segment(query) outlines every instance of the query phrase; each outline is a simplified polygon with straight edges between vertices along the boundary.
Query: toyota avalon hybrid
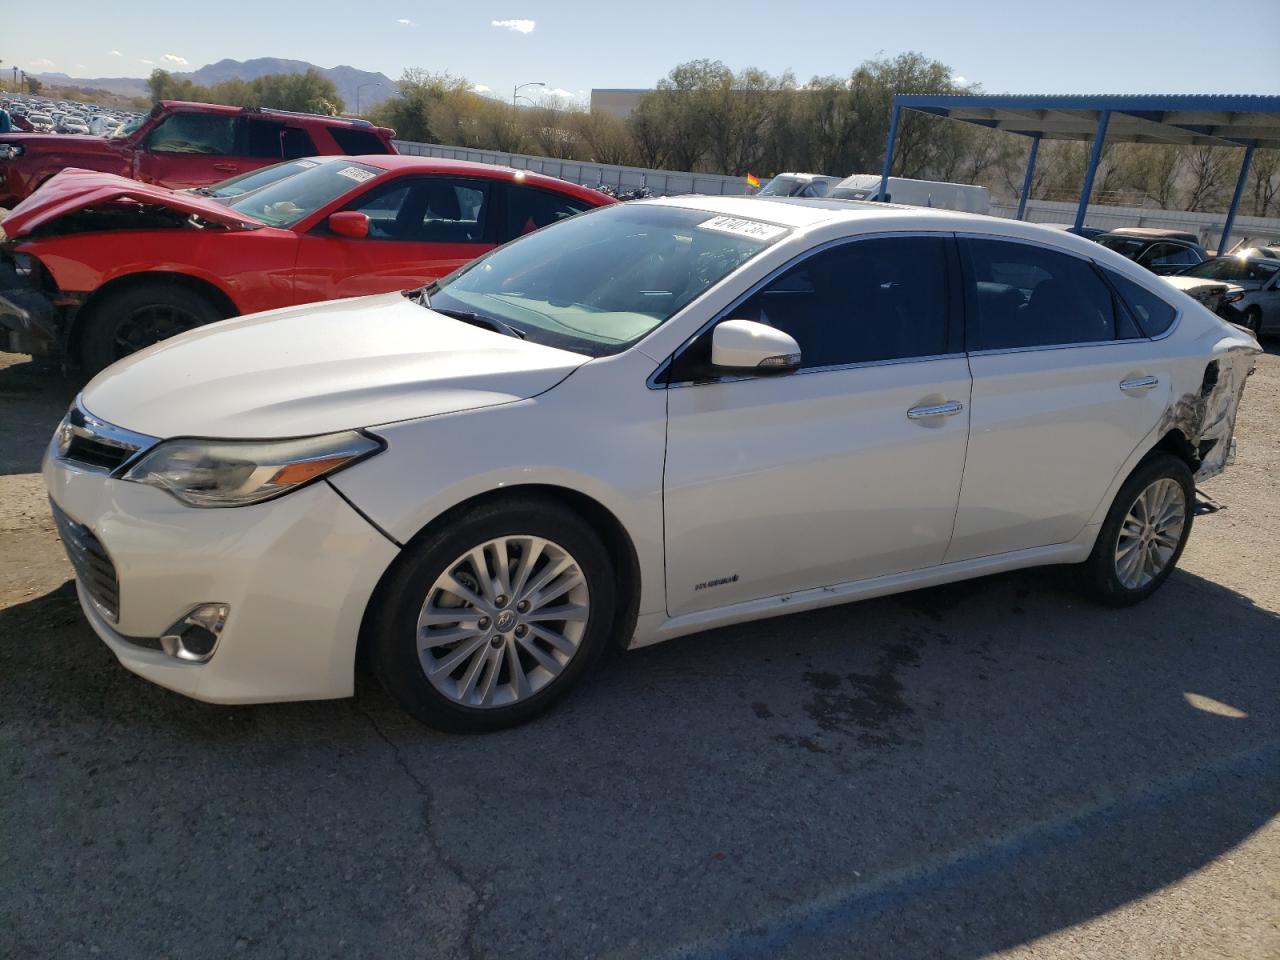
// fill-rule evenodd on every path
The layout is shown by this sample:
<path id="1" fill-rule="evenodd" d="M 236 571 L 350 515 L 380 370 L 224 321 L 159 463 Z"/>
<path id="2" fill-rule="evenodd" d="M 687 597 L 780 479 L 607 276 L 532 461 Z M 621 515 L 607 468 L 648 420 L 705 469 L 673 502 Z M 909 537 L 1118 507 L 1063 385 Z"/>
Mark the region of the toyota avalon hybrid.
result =
<path id="1" fill-rule="evenodd" d="M 85 387 L 49 445 L 44 474 L 87 620 L 128 670 L 199 700 L 233 703 L 350 696 L 357 662 L 365 663 L 405 708 L 430 725 L 452 730 L 494 729 L 527 720 L 567 693 L 611 641 L 634 648 L 705 629 L 1040 564 L 1076 564 L 1092 594 L 1108 604 L 1134 604 L 1158 589 L 1174 568 L 1192 530 L 1195 484 L 1229 463 L 1236 411 L 1258 347 L 1254 339 L 1115 252 L 1057 230 L 948 211 L 824 200 L 683 197 L 604 207 L 535 232 L 421 289 L 299 306 L 218 322 L 145 349 L 108 368 Z"/>

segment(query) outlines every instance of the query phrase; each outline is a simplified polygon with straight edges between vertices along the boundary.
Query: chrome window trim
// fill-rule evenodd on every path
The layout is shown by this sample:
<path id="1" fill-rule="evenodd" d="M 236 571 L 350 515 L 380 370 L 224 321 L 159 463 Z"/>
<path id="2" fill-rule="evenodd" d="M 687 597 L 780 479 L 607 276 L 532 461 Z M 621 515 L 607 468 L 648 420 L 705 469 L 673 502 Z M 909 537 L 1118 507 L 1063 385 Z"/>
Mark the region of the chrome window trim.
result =
<path id="1" fill-rule="evenodd" d="M 836 238 L 808 248 L 776 268 L 751 286 L 741 295 L 707 321 L 668 356 L 646 379 L 646 387 L 651 390 L 661 390 L 730 382 L 798 376 L 808 374 L 953 358 L 966 356 L 964 352 L 915 357 L 907 357 L 801 369 L 785 373 L 729 375 L 706 381 L 680 381 L 667 384 L 657 382 L 678 356 L 687 350 L 703 335 L 766 286 L 793 267 L 814 256 L 834 247 L 870 240 L 893 238 L 939 237 L 953 239 L 958 236 L 954 231 L 945 229 L 933 230 L 912 229 L 900 231 L 887 230 Z"/>
<path id="2" fill-rule="evenodd" d="M 966 351 L 971 356 L 987 356 L 1008 353 L 1018 353 L 1042 350 L 1051 350 L 1148 342 L 1156 342 L 1172 335 L 1181 323 L 1183 310 L 1152 289 L 1148 291 L 1175 310 L 1175 318 L 1166 331 L 1152 338 L 1144 335 L 1134 338 L 1120 338 L 1097 341 Z M 1005 235 L 974 232 L 958 232 L 953 235 L 959 240 L 986 240 L 1031 245 L 1080 260 L 1099 270 L 1114 270 L 1114 268 L 1092 257 L 1045 242 L 1037 238 L 1012 237 Z M 1115 297 L 1120 297 L 1104 279 L 1105 284 Z M 1138 282 L 1126 277 L 1131 282 Z"/>
<path id="3" fill-rule="evenodd" d="M 109 475 L 128 467 L 140 455 L 159 442 L 158 438 L 128 430 L 102 420 L 94 415 L 84 406 L 81 396 L 77 396 L 55 435 L 57 459 L 83 471 Z M 125 457 L 117 467 L 108 468 L 86 463 L 66 456 L 69 442 L 68 434 L 119 449 L 125 453 Z"/>

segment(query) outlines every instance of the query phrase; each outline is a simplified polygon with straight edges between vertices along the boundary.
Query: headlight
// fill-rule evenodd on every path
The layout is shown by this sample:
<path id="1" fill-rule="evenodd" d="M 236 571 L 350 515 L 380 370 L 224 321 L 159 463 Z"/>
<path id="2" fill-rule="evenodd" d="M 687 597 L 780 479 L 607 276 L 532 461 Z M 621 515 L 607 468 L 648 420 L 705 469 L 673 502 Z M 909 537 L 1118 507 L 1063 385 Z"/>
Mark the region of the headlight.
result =
<path id="1" fill-rule="evenodd" d="M 0 145 L 0 160 L 10 160 L 22 155 L 24 151 L 22 144 L 4 143 Z"/>
<path id="2" fill-rule="evenodd" d="M 281 441 L 258 442 L 199 440 L 173 440 L 160 443 L 123 474 L 123 479 L 160 487 L 188 505 L 199 507 L 233 507 L 257 503 L 276 497 L 351 465 L 385 448 L 383 442 L 355 430 L 336 434 Z"/>

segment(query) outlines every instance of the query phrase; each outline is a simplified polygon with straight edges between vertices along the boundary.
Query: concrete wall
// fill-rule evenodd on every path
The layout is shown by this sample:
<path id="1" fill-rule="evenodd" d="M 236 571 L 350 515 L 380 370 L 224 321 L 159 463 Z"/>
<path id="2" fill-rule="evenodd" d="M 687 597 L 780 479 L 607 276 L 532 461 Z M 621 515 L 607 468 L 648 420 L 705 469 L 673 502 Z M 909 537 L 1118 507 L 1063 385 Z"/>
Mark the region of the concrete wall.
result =
<path id="1" fill-rule="evenodd" d="M 1217 248 L 1225 220 L 1225 212 L 1192 212 L 1165 210 L 1156 208 L 1089 205 L 1085 221 L 1088 226 L 1107 229 L 1124 226 L 1170 228 L 1195 231 L 1206 246 L 1212 249 Z M 1029 200 L 1025 219 L 1030 222 L 1064 224 L 1074 222 L 1077 204 L 1068 202 Z M 1266 237 L 1280 240 L 1280 218 L 1264 218 L 1238 215 L 1234 223 L 1231 243 L 1247 237 Z M 992 201 L 992 215 L 1012 218 L 1016 214 L 1017 204 Z"/>
<path id="2" fill-rule="evenodd" d="M 591 187 L 607 184 L 620 192 L 645 186 L 659 196 L 695 193 L 707 195 L 741 195 L 748 191 L 747 185 L 742 178 L 708 174 L 638 168 L 449 146 L 402 141 L 394 141 L 400 152 L 405 154 L 473 161 L 530 170 Z"/>
<path id="3" fill-rule="evenodd" d="M 645 186 L 658 196 L 694 193 L 706 195 L 745 195 L 748 189 L 744 179 L 719 175 L 627 167 L 450 146 L 396 141 L 397 148 L 405 154 L 465 160 L 527 169 L 592 187 L 606 184 L 621 192 Z M 1124 226 L 1167 227 L 1195 231 L 1210 250 L 1217 247 L 1226 213 L 1196 213 L 1147 208 L 1090 205 L 1085 222 L 1090 226 L 1109 228 Z M 1028 204 L 1026 219 L 1034 223 L 1074 223 L 1076 204 L 1067 202 L 1032 200 Z M 1280 241 L 1280 219 L 1237 216 L 1232 238 L 1265 237 Z M 992 200 L 991 215 L 1013 218 L 1017 204 Z"/>

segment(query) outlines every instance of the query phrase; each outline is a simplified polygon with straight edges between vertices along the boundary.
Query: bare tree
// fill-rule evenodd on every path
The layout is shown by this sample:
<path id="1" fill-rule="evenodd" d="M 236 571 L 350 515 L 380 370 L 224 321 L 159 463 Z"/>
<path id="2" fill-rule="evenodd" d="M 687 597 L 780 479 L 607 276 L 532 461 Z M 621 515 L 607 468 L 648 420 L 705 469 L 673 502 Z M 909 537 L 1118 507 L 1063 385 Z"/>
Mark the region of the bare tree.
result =
<path id="1" fill-rule="evenodd" d="M 1185 160 L 1189 183 L 1186 205 L 1189 211 L 1202 211 L 1219 205 L 1227 176 L 1227 156 L 1222 148 L 1202 146 L 1193 148 L 1186 153 Z"/>
<path id="2" fill-rule="evenodd" d="M 1252 188 L 1252 212 L 1254 216 L 1267 217 L 1280 196 L 1280 150 L 1259 150 L 1254 154 L 1250 177 Z"/>

